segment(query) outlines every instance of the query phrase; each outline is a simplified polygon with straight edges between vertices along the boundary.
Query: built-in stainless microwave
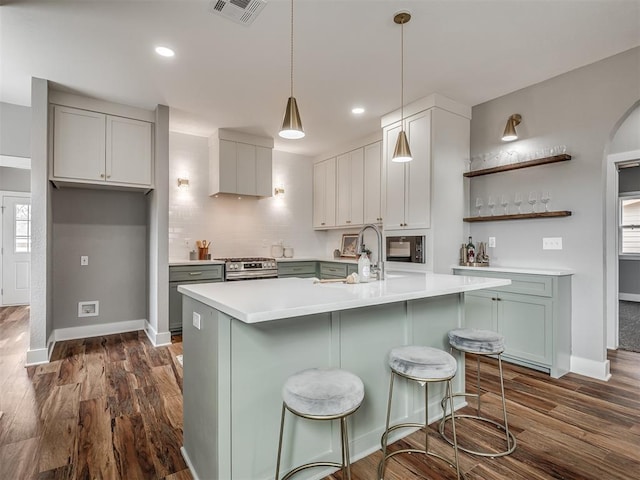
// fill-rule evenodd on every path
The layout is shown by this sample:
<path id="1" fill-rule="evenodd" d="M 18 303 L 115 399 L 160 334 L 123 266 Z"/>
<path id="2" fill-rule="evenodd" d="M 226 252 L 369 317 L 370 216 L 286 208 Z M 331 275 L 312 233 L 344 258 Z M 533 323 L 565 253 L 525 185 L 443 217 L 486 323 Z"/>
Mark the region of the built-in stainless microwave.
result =
<path id="1" fill-rule="evenodd" d="M 396 262 L 425 263 L 425 236 L 386 236 L 386 261 Z"/>

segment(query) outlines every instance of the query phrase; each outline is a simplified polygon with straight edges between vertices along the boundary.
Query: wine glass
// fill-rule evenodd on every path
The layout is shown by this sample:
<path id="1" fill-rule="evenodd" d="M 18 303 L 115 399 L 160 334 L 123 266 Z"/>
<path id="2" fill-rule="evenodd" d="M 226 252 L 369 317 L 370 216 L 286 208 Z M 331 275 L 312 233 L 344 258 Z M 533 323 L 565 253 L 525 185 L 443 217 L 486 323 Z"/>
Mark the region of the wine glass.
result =
<path id="1" fill-rule="evenodd" d="M 520 215 L 521 211 L 521 205 L 523 200 L 522 198 L 522 194 L 520 193 L 516 193 L 515 196 L 514 200 L 514 204 L 517 208 L 517 211 Z"/>
<path id="2" fill-rule="evenodd" d="M 496 204 L 495 200 L 493 196 L 489 196 L 487 205 L 490 209 L 491 215 L 492 217 L 494 214 L 494 208 Z"/>
<path id="3" fill-rule="evenodd" d="M 544 211 L 546 212 L 550 211 L 548 209 L 548 203 L 551 199 L 551 195 L 549 191 L 543 191 L 541 196 L 540 198 L 540 202 L 545 206 Z"/>
<path id="4" fill-rule="evenodd" d="M 477 215 L 479 218 L 483 205 L 483 201 L 481 197 L 477 197 L 475 202 L 475 206 L 477 210 Z"/>
<path id="5" fill-rule="evenodd" d="M 530 213 L 535 213 L 535 204 L 536 204 L 538 199 L 537 197 L 537 193 L 532 191 L 529 195 L 528 202 L 532 207 L 532 212 Z"/>
<path id="6" fill-rule="evenodd" d="M 508 196 L 503 194 L 501 197 L 500 205 L 503 207 L 503 214 L 506 215 L 508 214 L 508 208 L 509 200 Z"/>

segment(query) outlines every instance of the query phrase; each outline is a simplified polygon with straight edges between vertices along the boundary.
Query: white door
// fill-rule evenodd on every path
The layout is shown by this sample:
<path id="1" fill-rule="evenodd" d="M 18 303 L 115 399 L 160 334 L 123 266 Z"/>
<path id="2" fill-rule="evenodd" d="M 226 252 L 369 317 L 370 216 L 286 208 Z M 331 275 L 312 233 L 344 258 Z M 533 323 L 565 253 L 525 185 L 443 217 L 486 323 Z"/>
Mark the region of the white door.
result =
<path id="1" fill-rule="evenodd" d="M 31 212 L 30 197 L 22 196 L 4 195 L 2 199 L 2 294 L 1 305 L 18 305 L 29 304 L 30 296 L 30 263 L 31 241 Z"/>

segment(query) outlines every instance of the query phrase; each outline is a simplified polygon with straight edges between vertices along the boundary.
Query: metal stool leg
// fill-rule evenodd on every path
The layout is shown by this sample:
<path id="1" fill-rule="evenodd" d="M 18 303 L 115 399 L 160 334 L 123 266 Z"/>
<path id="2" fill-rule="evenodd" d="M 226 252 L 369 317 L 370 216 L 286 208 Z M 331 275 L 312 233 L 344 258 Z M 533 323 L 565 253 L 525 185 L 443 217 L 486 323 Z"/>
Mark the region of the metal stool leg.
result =
<path id="1" fill-rule="evenodd" d="M 384 480 L 384 474 L 388 441 L 388 435 L 390 422 L 391 406 L 393 390 L 394 378 L 395 374 L 392 370 L 390 378 L 387 413 L 385 428 L 381 441 L 382 441 L 382 451 L 383 455 L 379 467 L 379 480 Z"/>
<path id="2" fill-rule="evenodd" d="M 346 479 L 351 480 L 350 461 L 349 447 L 348 438 L 348 429 L 346 416 L 340 419 L 341 427 L 342 446 L 343 466 L 343 479 L 346 471 Z"/>
<path id="3" fill-rule="evenodd" d="M 285 414 L 286 408 L 283 402 L 282 409 L 281 420 L 280 427 L 279 442 L 277 458 L 276 472 L 275 476 L 275 480 L 279 480 L 279 476 L 281 456 L 282 447 L 283 439 L 283 434 Z"/>

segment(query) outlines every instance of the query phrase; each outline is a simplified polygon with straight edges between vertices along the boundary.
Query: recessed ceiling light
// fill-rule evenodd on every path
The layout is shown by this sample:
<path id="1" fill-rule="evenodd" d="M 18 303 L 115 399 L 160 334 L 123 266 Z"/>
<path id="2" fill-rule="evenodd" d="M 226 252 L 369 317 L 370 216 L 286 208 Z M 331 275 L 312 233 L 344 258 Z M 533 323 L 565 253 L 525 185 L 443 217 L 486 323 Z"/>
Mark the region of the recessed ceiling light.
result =
<path id="1" fill-rule="evenodd" d="M 155 48 L 156 53 L 162 56 L 167 57 L 173 57 L 176 53 L 171 49 L 167 47 L 159 46 Z"/>
<path id="2" fill-rule="evenodd" d="M 352 109 L 352 113 L 357 115 L 362 114 L 366 111 L 365 110 L 363 107 L 355 107 Z"/>

